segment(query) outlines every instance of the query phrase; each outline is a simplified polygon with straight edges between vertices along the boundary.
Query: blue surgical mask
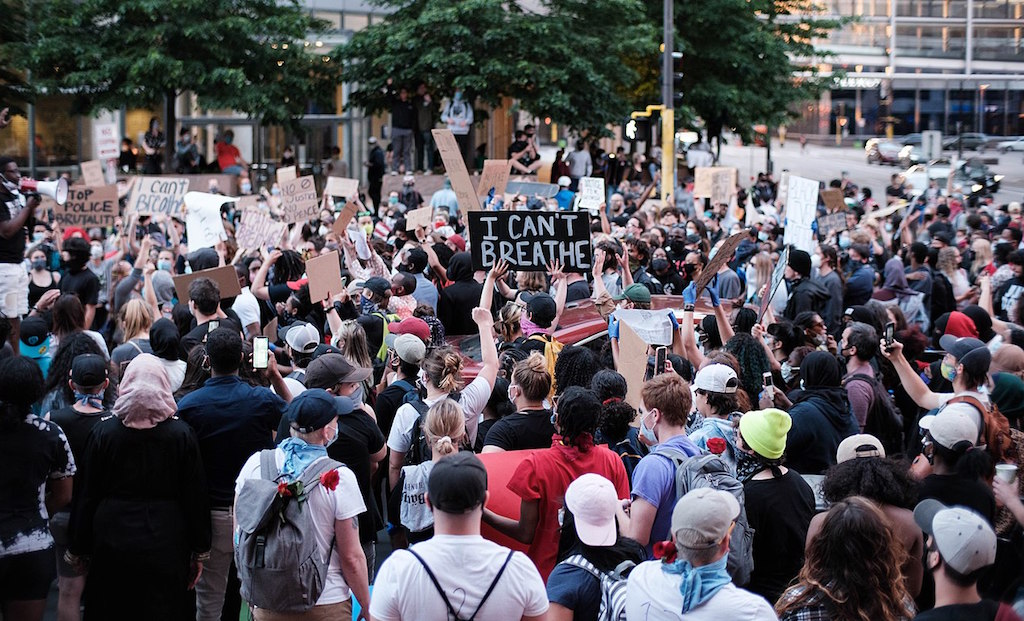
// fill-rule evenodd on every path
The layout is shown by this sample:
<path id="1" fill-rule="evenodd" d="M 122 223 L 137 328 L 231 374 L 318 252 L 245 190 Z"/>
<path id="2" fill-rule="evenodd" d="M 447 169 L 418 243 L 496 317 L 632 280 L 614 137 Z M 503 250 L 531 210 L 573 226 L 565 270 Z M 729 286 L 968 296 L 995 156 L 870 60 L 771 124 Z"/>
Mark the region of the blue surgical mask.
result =
<path id="1" fill-rule="evenodd" d="M 273 186 L 271 190 L 272 195 L 277 196 L 281 194 L 281 190 L 278 186 Z"/>
<path id="2" fill-rule="evenodd" d="M 165 260 L 158 260 L 157 265 L 158 270 L 169 272 L 171 271 L 172 265 L 171 261 Z"/>
<path id="3" fill-rule="evenodd" d="M 224 142 L 229 145 L 233 143 L 233 137 L 231 136 L 227 136 L 224 138 Z"/>
<path id="4" fill-rule="evenodd" d="M 43 241 L 45 238 L 45 233 L 41 232 L 34 232 L 32 238 L 34 243 L 38 243 Z"/>
<path id="5" fill-rule="evenodd" d="M 768 232 L 764 231 L 760 231 L 758 234 L 758 239 L 763 242 L 767 242 L 769 240 L 769 236 Z"/>
<path id="6" fill-rule="evenodd" d="M 455 101 L 461 101 L 463 96 L 463 94 L 461 91 L 457 91 L 454 93 L 454 97 Z"/>
<path id="7" fill-rule="evenodd" d="M 251 193 L 252 189 L 252 187 L 251 182 L 243 182 L 241 185 L 241 189 L 242 193 L 247 194 Z"/>
<path id="8" fill-rule="evenodd" d="M 641 417 L 640 434 L 645 438 L 646 438 L 651 446 L 658 444 L 658 441 L 654 432 L 654 431 L 646 426 L 646 415 Z"/>
<path id="9" fill-rule="evenodd" d="M 788 361 L 781 362 L 781 374 L 784 381 L 788 384 L 796 374 L 795 370 L 793 368 Z"/>
<path id="10" fill-rule="evenodd" d="M 852 244 L 851 238 L 847 237 L 841 236 L 839 240 L 839 246 L 843 249 L 848 249 Z"/>

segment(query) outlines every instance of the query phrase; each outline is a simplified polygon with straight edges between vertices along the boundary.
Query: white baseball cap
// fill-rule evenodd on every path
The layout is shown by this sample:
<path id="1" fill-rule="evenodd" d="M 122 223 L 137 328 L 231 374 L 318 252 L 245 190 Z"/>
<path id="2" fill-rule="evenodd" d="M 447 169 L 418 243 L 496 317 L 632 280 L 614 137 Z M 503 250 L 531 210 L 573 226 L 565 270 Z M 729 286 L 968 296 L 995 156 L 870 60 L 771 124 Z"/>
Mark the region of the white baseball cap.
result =
<path id="1" fill-rule="evenodd" d="M 978 514 L 963 507 L 947 507 L 935 499 L 924 499 L 914 509 L 915 522 L 927 534 L 931 535 L 944 562 L 951 568 L 961 574 L 968 574 L 995 563 L 997 542 L 996 535 L 986 520 Z"/>
<path id="2" fill-rule="evenodd" d="M 837 463 L 841 463 L 852 459 L 859 458 L 879 457 L 883 458 L 886 456 L 884 448 L 880 440 L 876 437 L 870 434 L 855 434 L 844 439 L 837 448 Z"/>
<path id="3" fill-rule="evenodd" d="M 967 403 L 954 403 L 946 406 L 938 414 L 923 417 L 919 422 L 920 427 L 928 431 L 935 442 L 945 448 L 952 449 L 958 442 L 967 441 L 974 445 L 978 439 L 978 426 L 976 421 L 979 415 L 975 407 Z"/>
<path id="4" fill-rule="evenodd" d="M 615 488 L 611 481 L 600 475 L 592 473 L 586 473 L 574 480 L 567 489 L 565 495 L 565 505 L 573 515 L 576 531 L 581 541 L 586 545 L 603 547 L 612 545 L 617 541 L 616 510 L 619 502 Z"/>
<path id="5" fill-rule="evenodd" d="M 701 368 L 697 373 L 694 380 L 694 388 L 710 392 L 731 394 L 736 392 L 739 385 L 737 375 L 733 369 L 725 364 L 716 363 Z"/>
<path id="6" fill-rule="evenodd" d="M 571 179 L 567 176 L 562 175 L 557 180 L 557 185 L 561 187 L 568 187 L 571 183 Z"/>
<path id="7" fill-rule="evenodd" d="M 316 328 L 312 325 L 307 323 L 297 323 L 288 329 L 284 337 L 286 343 L 292 350 L 303 353 L 312 353 L 320 342 L 320 335 Z"/>

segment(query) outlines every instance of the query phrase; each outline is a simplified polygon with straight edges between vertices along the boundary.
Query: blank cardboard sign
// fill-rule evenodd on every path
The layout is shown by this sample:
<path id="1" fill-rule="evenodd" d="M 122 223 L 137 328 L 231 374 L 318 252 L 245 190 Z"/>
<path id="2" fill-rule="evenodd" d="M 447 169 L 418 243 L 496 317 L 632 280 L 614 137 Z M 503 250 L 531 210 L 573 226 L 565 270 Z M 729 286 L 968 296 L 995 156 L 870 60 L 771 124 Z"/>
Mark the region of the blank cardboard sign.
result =
<path id="1" fill-rule="evenodd" d="M 406 220 L 406 230 L 414 230 L 420 227 L 429 227 L 432 219 L 433 208 L 428 206 L 412 210 L 407 212 L 405 216 Z"/>
<path id="2" fill-rule="evenodd" d="M 340 271 L 339 253 L 335 250 L 306 260 L 306 274 L 308 278 L 310 302 L 320 302 L 340 292 L 344 287 Z"/>
<path id="3" fill-rule="evenodd" d="M 173 281 L 179 302 L 185 302 L 189 301 L 188 289 L 192 281 L 202 277 L 209 278 L 218 285 L 221 300 L 237 296 L 241 291 L 235 267 L 231 265 L 227 265 L 200 271 L 189 274 L 174 276 Z"/>
<path id="4" fill-rule="evenodd" d="M 295 179 L 297 178 L 297 171 L 295 166 L 289 166 L 285 167 L 277 168 L 276 175 L 277 181 L 279 185 Z"/>
<path id="5" fill-rule="evenodd" d="M 622 374 L 627 382 L 627 390 L 626 401 L 639 411 L 642 405 L 641 393 L 647 369 L 648 357 L 648 346 L 626 322 L 619 321 L 619 343 L 618 372 Z"/>
<path id="6" fill-rule="evenodd" d="M 81 162 L 80 166 L 82 174 L 82 178 L 83 184 L 90 187 L 94 187 L 106 185 L 101 163 L 99 160 L 91 160 L 89 161 Z"/>
<path id="7" fill-rule="evenodd" d="M 356 203 L 348 202 L 339 214 L 334 223 L 332 229 L 334 233 L 340 236 L 346 234 L 346 230 L 349 224 L 358 212 L 358 207 Z"/>
<path id="8" fill-rule="evenodd" d="M 359 184 L 359 180 L 333 176 L 327 178 L 324 191 L 324 194 L 328 196 L 339 196 L 347 199 L 358 192 Z"/>
<path id="9" fill-rule="evenodd" d="M 459 208 L 464 213 L 470 211 L 480 211 L 480 203 L 472 184 L 458 144 L 451 131 L 445 128 L 437 128 L 431 130 L 435 142 L 456 195 Z"/>

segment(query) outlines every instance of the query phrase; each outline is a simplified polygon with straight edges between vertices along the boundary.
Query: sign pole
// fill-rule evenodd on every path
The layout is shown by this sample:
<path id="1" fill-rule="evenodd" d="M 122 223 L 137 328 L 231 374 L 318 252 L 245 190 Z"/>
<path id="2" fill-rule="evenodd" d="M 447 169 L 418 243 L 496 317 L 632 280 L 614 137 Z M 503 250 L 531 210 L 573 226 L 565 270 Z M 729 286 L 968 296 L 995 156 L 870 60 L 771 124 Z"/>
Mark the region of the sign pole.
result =
<path id="1" fill-rule="evenodd" d="M 664 50 L 663 59 L 662 95 L 664 109 L 661 114 L 662 124 L 662 154 L 661 197 L 663 201 L 674 192 L 674 184 L 676 169 L 676 161 L 673 98 L 673 45 L 674 41 L 673 0 L 663 0 L 663 44 Z"/>

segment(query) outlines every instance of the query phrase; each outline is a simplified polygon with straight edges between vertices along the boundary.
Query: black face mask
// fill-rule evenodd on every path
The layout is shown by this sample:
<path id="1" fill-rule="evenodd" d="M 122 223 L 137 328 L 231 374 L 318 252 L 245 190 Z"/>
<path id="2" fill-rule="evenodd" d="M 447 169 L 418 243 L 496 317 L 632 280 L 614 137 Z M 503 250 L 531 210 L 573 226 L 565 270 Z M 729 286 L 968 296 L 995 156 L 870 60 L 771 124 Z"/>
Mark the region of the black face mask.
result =
<path id="1" fill-rule="evenodd" d="M 680 255 L 685 252 L 685 241 L 681 240 L 672 240 L 669 244 L 670 250 L 676 255 Z"/>
<path id="2" fill-rule="evenodd" d="M 698 266 L 695 264 L 691 264 L 687 263 L 689 264 L 684 264 L 684 271 L 687 277 L 692 277 L 696 271 Z"/>

